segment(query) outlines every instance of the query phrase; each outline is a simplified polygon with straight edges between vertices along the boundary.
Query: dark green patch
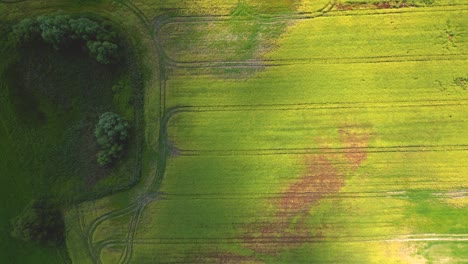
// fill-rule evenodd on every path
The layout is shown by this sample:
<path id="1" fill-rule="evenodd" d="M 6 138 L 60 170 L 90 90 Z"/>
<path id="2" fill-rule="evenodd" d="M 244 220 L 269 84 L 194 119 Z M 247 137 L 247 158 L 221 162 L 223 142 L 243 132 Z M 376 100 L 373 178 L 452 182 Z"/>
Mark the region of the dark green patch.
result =
<path id="1" fill-rule="evenodd" d="M 415 191 L 408 194 L 409 198 L 413 203 L 407 210 L 406 216 L 413 229 L 415 229 L 415 233 L 453 234 L 466 234 L 468 231 L 468 227 L 464 224 L 468 219 L 467 208 L 458 208 L 450 206 L 443 201 L 444 196 L 436 195 L 433 194 L 429 191 Z"/>
<path id="2" fill-rule="evenodd" d="M 125 63 L 121 66 L 107 66 L 98 63 L 81 50 L 71 46 L 68 50 L 57 51 L 49 46 L 39 43 L 33 43 L 18 50 L 5 40 L 0 46 L 0 56 L 6 59 L 0 63 L 0 172 L 0 179 L 2 207 L 0 227 L 2 238 L 0 245 L 2 249 L 0 263 L 66 263 L 68 259 L 65 246 L 58 247 L 44 247 L 10 238 L 11 229 L 10 220 L 19 214 L 30 200 L 44 197 L 53 202 L 63 206 L 80 201 L 94 199 L 135 184 L 139 175 L 137 155 L 142 146 L 132 146 L 118 165 L 112 169 L 100 168 L 96 162 L 97 146 L 93 131 L 99 115 L 106 111 L 133 113 L 136 103 L 115 105 L 112 87 L 120 78 L 131 79 L 129 88 L 132 93 L 142 87 L 136 73 L 129 73 L 123 70 L 130 64 Z M 133 133 L 130 144 L 136 141 L 137 133 Z"/>

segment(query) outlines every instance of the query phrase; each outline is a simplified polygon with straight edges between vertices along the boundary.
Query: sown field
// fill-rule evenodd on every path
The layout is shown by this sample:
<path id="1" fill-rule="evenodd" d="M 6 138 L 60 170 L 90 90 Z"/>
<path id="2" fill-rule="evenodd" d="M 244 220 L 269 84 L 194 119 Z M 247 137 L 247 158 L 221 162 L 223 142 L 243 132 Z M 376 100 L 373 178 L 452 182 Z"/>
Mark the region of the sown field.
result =
<path id="1" fill-rule="evenodd" d="M 391 1 L 204 1 L 122 1 L 122 10 L 129 10 L 150 28 L 151 42 L 146 50 L 149 69 L 158 81 L 147 83 L 145 102 L 145 145 L 141 182 L 129 191 L 68 208 L 66 215 L 68 252 L 73 263 L 419 263 L 466 263 L 468 259 L 468 167 L 466 163 L 468 150 L 467 127 L 468 100 L 467 41 L 468 7 L 463 0 L 408 1 L 405 6 Z"/>

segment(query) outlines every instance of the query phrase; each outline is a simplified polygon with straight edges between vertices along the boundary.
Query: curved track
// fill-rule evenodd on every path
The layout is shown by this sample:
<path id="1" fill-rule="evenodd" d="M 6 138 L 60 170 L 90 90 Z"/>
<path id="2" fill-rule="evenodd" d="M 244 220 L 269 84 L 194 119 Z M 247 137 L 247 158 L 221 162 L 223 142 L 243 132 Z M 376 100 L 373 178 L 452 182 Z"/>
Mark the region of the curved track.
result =
<path id="1" fill-rule="evenodd" d="M 13 4 L 25 2 L 30 0 L 0 0 L 0 4 Z"/>

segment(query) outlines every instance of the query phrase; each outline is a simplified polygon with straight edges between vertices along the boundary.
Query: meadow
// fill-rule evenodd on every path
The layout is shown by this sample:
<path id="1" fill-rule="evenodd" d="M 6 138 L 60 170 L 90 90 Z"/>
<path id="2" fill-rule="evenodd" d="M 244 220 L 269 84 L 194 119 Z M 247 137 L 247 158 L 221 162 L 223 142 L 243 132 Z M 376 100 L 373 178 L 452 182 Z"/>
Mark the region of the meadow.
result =
<path id="1" fill-rule="evenodd" d="M 455 0 L 411 1 L 405 6 L 383 1 L 183 1 L 121 1 L 121 5 L 109 18 L 122 22 L 122 14 L 127 14 L 127 25 L 139 28 L 135 33 L 145 72 L 144 145 L 141 155 L 141 180 L 134 188 L 104 198 L 68 206 L 66 215 L 68 255 L 73 263 L 464 263 L 468 258 L 466 159 L 468 140 L 465 135 L 468 98 L 466 92 L 467 11 L 465 2 Z M 100 12 L 108 7 L 105 2 L 94 5 L 83 3 L 79 8 Z M 103 179 L 99 186 L 115 186 Z M 3 142 L 5 151 L 16 145 Z M 132 172 L 126 171 L 127 177 L 137 177 Z"/>

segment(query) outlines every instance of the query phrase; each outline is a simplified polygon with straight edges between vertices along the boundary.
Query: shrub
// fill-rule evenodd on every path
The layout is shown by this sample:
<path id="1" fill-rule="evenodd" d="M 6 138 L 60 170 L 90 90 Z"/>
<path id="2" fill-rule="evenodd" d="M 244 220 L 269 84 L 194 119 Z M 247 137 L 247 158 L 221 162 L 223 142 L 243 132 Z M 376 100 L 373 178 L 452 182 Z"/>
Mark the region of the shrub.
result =
<path id="1" fill-rule="evenodd" d="M 128 137 L 129 123 L 117 114 L 110 112 L 106 112 L 100 116 L 99 121 L 95 129 L 95 134 L 98 144 L 101 146 L 102 150 L 98 153 L 97 158 L 98 163 L 102 166 L 108 165 L 120 157 L 122 152 L 124 148 L 124 144 Z"/>
<path id="2" fill-rule="evenodd" d="M 57 206 L 48 202 L 45 200 L 36 200 L 29 203 L 20 215 L 12 220 L 12 224 L 13 228 L 11 232 L 12 236 L 20 240 L 27 242 L 33 241 L 42 244 L 53 244 L 58 245 L 64 242 L 64 229 L 65 231 L 64 221 L 61 212 Z"/>

